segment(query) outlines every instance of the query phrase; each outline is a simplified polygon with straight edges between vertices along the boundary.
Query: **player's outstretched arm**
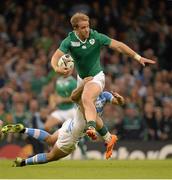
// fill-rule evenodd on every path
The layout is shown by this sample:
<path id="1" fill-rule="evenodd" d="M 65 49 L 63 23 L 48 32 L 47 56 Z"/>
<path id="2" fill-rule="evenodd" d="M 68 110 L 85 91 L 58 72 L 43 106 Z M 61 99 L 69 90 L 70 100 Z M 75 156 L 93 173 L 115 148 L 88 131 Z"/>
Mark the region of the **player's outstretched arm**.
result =
<path id="1" fill-rule="evenodd" d="M 113 94 L 112 104 L 119 105 L 124 105 L 125 101 L 123 97 L 117 93 L 112 91 L 111 92 L 112 96 Z"/>
<path id="2" fill-rule="evenodd" d="M 56 98 L 56 104 L 67 103 L 68 103 L 72 102 L 70 97 L 65 97 L 59 96 L 57 93 Z"/>
<path id="3" fill-rule="evenodd" d="M 109 47 L 114 50 L 116 50 L 121 53 L 125 54 L 132 58 L 133 58 L 138 61 L 138 62 L 144 66 L 145 66 L 146 63 L 151 64 L 155 64 L 156 62 L 152 60 L 142 57 L 138 54 L 125 44 L 119 41 L 112 39 L 112 40 Z"/>
<path id="4" fill-rule="evenodd" d="M 73 90 L 72 94 L 71 95 L 71 100 L 77 103 L 80 101 L 81 95 L 83 91 L 85 84 L 89 81 L 93 79 L 93 77 L 89 76 L 91 77 L 88 77 L 84 78 L 83 82 L 80 86 Z"/>

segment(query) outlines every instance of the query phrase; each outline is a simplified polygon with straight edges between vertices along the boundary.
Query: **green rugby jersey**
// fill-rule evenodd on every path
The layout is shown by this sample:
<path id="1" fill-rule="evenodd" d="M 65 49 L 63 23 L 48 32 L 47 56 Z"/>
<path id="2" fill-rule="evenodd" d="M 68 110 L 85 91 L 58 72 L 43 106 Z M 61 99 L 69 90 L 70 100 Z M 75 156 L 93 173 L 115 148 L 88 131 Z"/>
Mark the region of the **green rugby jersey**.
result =
<path id="1" fill-rule="evenodd" d="M 61 78 L 57 79 L 56 84 L 56 91 L 59 96 L 64 97 L 70 97 L 70 96 L 72 92 L 77 86 L 77 84 L 76 79 L 71 76 L 70 76 L 66 78 L 60 77 Z M 70 103 L 62 103 L 58 105 L 58 108 L 62 110 L 66 110 L 71 108 L 75 105 L 74 104 L 73 102 L 68 102 Z"/>
<path id="2" fill-rule="evenodd" d="M 62 42 L 59 48 L 62 52 L 66 53 L 70 53 L 73 58 L 75 62 L 75 66 L 80 77 L 83 78 L 90 76 L 94 76 L 99 73 L 102 69 L 100 62 L 100 52 L 102 47 L 110 45 L 111 41 L 111 39 L 107 36 L 96 31 L 91 29 L 90 32 L 89 38 L 84 41 L 84 42 L 80 40 L 74 31 L 69 33 L 69 34 Z"/>

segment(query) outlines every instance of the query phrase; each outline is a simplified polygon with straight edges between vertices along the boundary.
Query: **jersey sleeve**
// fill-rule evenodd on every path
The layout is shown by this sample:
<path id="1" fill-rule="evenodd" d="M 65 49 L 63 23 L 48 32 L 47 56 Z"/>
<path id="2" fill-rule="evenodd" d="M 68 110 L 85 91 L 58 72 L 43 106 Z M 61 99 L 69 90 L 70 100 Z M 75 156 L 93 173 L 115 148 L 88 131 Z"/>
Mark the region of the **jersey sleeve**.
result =
<path id="1" fill-rule="evenodd" d="M 101 46 L 109 46 L 111 42 L 111 38 L 106 35 L 101 33 L 97 33 L 97 36 L 99 40 Z"/>
<path id="2" fill-rule="evenodd" d="M 62 42 L 60 45 L 59 49 L 64 53 L 65 53 L 65 54 L 69 52 L 70 45 L 70 41 L 69 37 L 66 37 Z"/>
<path id="3" fill-rule="evenodd" d="M 110 92 L 106 91 L 103 92 L 103 97 L 105 98 L 107 102 L 112 102 L 113 96 Z"/>

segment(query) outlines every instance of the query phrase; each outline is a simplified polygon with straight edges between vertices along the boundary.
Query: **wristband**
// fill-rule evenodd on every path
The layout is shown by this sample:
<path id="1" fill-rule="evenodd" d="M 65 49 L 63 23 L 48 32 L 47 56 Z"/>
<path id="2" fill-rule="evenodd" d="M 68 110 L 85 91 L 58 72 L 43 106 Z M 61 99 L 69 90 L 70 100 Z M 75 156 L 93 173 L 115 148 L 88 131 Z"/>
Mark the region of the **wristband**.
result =
<path id="1" fill-rule="evenodd" d="M 140 62 L 141 56 L 140 55 L 136 53 L 134 56 L 134 59 Z"/>

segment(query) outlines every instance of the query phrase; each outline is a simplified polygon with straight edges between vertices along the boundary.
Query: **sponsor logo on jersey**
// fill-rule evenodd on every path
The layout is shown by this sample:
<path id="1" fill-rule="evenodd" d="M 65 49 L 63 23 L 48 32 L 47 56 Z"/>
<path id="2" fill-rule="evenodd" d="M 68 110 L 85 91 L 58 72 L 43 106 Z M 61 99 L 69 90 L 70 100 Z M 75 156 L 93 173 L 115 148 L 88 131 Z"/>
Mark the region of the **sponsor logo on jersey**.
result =
<path id="1" fill-rule="evenodd" d="M 80 42 L 75 42 L 71 41 L 71 46 L 75 47 L 79 47 L 80 46 Z"/>
<path id="2" fill-rule="evenodd" d="M 90 39 L 89 42 L 92 46 L 95 42 L 95 39 Z"/>
<path id="3" fill-rule="evenodd" d="M 83 44 L 82 49 L 86 49 L 86 46 L 84 45 Z"/>

